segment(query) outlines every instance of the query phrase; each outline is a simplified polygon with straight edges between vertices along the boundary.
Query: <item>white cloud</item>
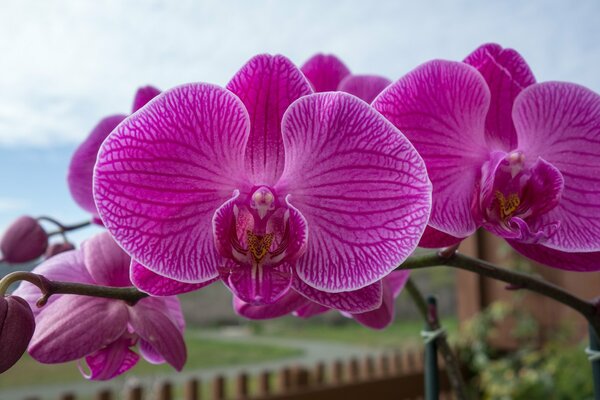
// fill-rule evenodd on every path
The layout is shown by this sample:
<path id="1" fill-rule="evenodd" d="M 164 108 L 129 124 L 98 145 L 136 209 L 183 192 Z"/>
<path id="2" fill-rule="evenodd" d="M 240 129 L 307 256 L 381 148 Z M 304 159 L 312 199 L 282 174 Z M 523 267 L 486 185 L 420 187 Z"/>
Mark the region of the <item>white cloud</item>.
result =
<path id="1" fill-rule="evenodd" d="M 12 198 L 0 197 L 0 213 L 14 213 L 26 209 L 28 206 L 28 201 L 22 199 Z"/>
<path id="2" fill-rule="evenodd" d="M 597 0 L 570 2 L 534 1 L 477 2 L 468 0 L 405 2 L 392 0 L 375 2 L 306 0 L 301 2 L 260 0 L 248 1 L 130 1 L 110 0 L 99 2 L 21 0 L 17 2 L 3 2 L 0 26 L 0 146 L 49 146 L 80 141 L 102 115 L 127 112 L 135 87 L 149 83 L 165 88 L 187 81 L 209 81 L 223 84 L 251 55 L 261 52 L 282 52 L 299 63 L 317 51 L 335 52 L 345 59 L 354 71 L 380 73 L 397 78 L 421 62 L 434 57 L 460 59 L 483 41 L 497 41 L 516 48 L 524 54 L 540 79 L 573 80 L 600 92 L 600 79 L 596 66 L 600 64 L 600 30 L 597 20 L 600 4 Z"/>

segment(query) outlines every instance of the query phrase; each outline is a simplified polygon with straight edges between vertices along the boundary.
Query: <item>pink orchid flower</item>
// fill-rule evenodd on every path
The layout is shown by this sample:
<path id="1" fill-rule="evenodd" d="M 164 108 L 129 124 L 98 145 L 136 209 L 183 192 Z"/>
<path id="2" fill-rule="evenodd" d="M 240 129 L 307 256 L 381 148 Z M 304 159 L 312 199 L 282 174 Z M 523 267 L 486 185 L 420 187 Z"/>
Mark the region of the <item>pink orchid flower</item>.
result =
<path id="1" fill-rule="evenodd" d="M 14 293 L 27 301 L 35 313 L 36 328 L 28 349 L 31 356 L 41 363 L 61 363 L 85 358 L 89 370 L 89 374 L 79 367 L 86 378 L 96 380 L 107 380 L 127 371 L 137 363 L 139 355 L 130 349 L 137 344 L 141 355 L 151 363 L 169 363 L 178 371 L 182 369 L 186 359 L 186 349 L 182 334 L 185 324 L 178 299 L 174 297 L 144 298 L 132 306 L 120 300 L 84 296 L 52 295 L 45 306 L 38 308 L 35 304 L 40 295 L 39 288 L 24 281 Z M 82 244 L 82 249 L 58 254 L 35 268 L 33 272 L 40 274 L 52 280 L 120 287 L 131 286 L 128 276 L 130 259 L 118 246 L 107 232 L 96 235 Z"/>
<path id="2" fill-rule="evenodd" d="M 334 55 L 316 54 L 307 61 L 301 68 L 302 71 L 310 82 L 315 92 L 338 91 L 349 93 L 369 103 L 373 101 L 377 95 L 391 83 L 389 79 L 376 75 L 360 75 L 352 74 L 345 64 L 338 58 Z"/>
<path id="3" fill-rule="evenodd" d="M 276 318 L 292 313 L 301 318 L 309 318 L 329 311 L 333 308 L 308 299 L 304 296 L 292 290 L 276 302 L 269 305 L 252 305 L 234 296 L 233 305 L 237 314 L 250 319 L 258 320 Z M 404 287 L 410 275 L 410 270 L 394 271 L 382 279 L 383 292 L 381 305 L 373 310 L 362 312 L 341 312 L 346 316 L 352 318 L 364 326 L 374 329 L 383 329 L 387 327 L 393 322 L 395 314 L 395 300 L 399 295 Z"/>
<path id="4" fill-rule="evenodd" d="M 478 49 L 463 63 L 438 60 L 423 64 L 393 84 L 378 96 L 372 104 L 410 139 L 424 159 L 433 185 L 433 205 L 429 226 L 438 231 L 429 231 L 435 236 L 427 238 L 430 245 L 437 241 L 453 242 L 450 235 L 460 240 L 482 227 L 503 238 L 518 251 L 532 259 L 556 268 L 584 271 L 599 270 L 600 232 L 600 176 L 595 172 L 600 161 L 600 95 L 572 83 L 551 82 L 536 84 L 526 63 L 516 51 L 489 44 Z"/>
<path id="5" fill-rule="evenodd" d="M 403 135 L 362 100 L 342 92 L 314 94 L 309 82 L 298 68 L 283 56 L 260 55 L 250 60 L 224 88 L 202 83 L 184 85 L 165 92 L 119 125 L 103 144 L 95 169 L 94 193 L 100 216 L 117 241 L 139 264 L 136 271 L 150 270 L 156 279 L 200 285 L 220 277 L 238 298 L 252 304 L 272 304 L 292 288 L 310 298 L 328 296 L 332 305 L 345 301 L 347 310 L 380 307 L 382 292 L 381 280 L 414 250 L 425 227 L 430 209 L 431 188 L 422 159 Z"/>
<path id="6" fill-rule="evenodd" d="M 69 167 L 67 180 L 69 189 L 74 200 L 80 207 L 91 214 L 97 219 L 97 212 L 92 193 L 92 184 L 93 170 L 97 155 L 102 143 L 114 128 L 128 116 L 119 114 L 105 117 L 95 126 L 86 139 L 76 150 L 72 157 Z M 132 109 L 132 114 L 141 108 L 153 98 L 159 94 L 159 90 L 151 86 L 146 86 L 138 89 L 134 98 Z"/>

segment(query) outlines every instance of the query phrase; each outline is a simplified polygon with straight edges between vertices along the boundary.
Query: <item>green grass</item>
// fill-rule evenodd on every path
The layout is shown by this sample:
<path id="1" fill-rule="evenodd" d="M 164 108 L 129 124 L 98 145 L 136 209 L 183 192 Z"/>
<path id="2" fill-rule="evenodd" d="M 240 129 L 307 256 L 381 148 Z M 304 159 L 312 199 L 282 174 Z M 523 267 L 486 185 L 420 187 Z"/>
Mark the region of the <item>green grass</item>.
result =
<path id="1" fill-rule="evenodd" d="M 277 346 L 249 344 L 194 337 L 194 332 L 190 330 L 186 338 L 188 353 L 188 358 L 184 371 L 191 371 L 205 368 L 255 363 L 302 355 L 302 350 Z M 84 381 L 75 363 L 70 363 L 50 365 L 41 364 L 25 355 L 14 367 L 0 376 L 0 389 L 49 384 L 80 382 Z M 152 365 L 142 360 L 126 376 L 161 375 L 175 372 L 169 365 Z"/>
<path id="2" fill-rule="evenodd" d="M 388 328 L 379 331 L 366 328 L 352 320 L 345 321 L 334 325 L 329 322 L 316 320 L 306 321 L 284 318 L 267 325 L 263 325 L 256 323 L 252 324 L 253 329 L 259 334 L 268 336 L 328 341 L 341 343 L 374 347 L 412 347 L 416 345 L 421 346 L 422 342 L 420 333 L 423 328 L 423 322 L 419 320 L 397 320 Z M 451 317 L 442 319 L 442 324 L 446 329 L 450 337 L 456 334 L 458 330 L 458 323 L 456 317 Z"/>

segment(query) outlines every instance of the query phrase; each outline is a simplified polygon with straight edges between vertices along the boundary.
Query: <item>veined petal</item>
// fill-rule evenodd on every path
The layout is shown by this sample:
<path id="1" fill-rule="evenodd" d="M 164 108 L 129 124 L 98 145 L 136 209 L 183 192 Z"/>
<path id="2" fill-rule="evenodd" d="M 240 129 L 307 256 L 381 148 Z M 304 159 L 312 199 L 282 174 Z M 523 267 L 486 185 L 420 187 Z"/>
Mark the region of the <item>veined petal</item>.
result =
<path id="1" fill-rule="evenodd" d="M 395 300 L 403 289 L 410 275 L 410 271 L 406 270 L 404 271 L 395 271 L 383 279 L 383 292 L 382 303 L 380 307 L 372 311 L 351 315 L 355 320 L 365 326 L 374 329 L 383 329 L 390 325 L 393 321 L 395 316 Z"/>
<path id="2" fill-rule="evenodd" d="M 306 253 L 297 260 L 296 271 L 302 280 L 316 289 L 329 292 L 345 292 L 359 289 L 377 281 L 390 272 L 414 250 L 426 226 L 431 204 L 431 184 L 428 179 L 423 161 L 408 140 L 378 113 L 361 100 L 342 92 L 307 95 L 291 105 L 283 120 L 283 132 L 286 151 L 286 168 L 277 189 L 278 193 L 290 193 L 290 201 L 306 219 L 310 233 Z"/>
<path id="3" fill-rule="evenodd" d="M 218 278 L 199 283 L 188 283 L 182 282 L 161 276 L 151 271 L 136 261 L 132 259 L 130 269 L 130 278 L 132 283 L 140 290 L 153 296 L 171 296 L 186 293 L 200 289 L 215 282 Z"/>
<path id="4" fill-rule="evenodd" d="M 130 350 L 131 340 L 128 335 L 124 335 L 120 339 L 97 351 L 92 354 L 85 357 L 85 361 L 90 371 L 89 373 L 85 372 L 82 366 L 79 367 L 81 373 L 86 379 L 95 380 L 109 380 L 128 371 L 137 364 L 139 357 L 136 353 Z"/>
<path id="5" fill-rule="evenodd" d="M 102 232 L 83 242 L 82 246 L 82 250 L 84 257 L 84 264 L 96 284 L 110 286 L 121 287 L 130 286 L 129 273 L 130 258 L 117 244 L 108 232 Z"/>
<path id="6" fill-rule="evenodd" d="M 569 83 L 549 82 L 531 86 L 523 91 L 515 103 L 513 114 L 519 142 L 519 148 L 531 159 L 541 157 L 559 170 L 564 179 L 564 188 L 558 206 L 540 217 L 539 223 L 543 225 L 559 221 L 560 225 L 555 233 L 543 245 L 557 250 L 571 252 L 591 252 L 600 250 L 600 177 L 597 172 L 600 161 L 600 95 L 581 86 Z"/>
<path id="7" fill-rule="evenodd" d="M 331 308 L 322 305 L 311 301 L 308 302 L 295 310 L 293 314 L 298 317 L 305 319 L 310 318 L 314 316 L 322 314 L 331 310 Z"/>
<path id="8" fill-rule="evenodd" d="M 39 264 L 32 272 L 39 274 L 50 280 L 94 284 L 96 283 L 87 270 L 84 265 L 82 251 L 75 250 L 59 254 Z M 42 308 L 37 307 L 35 302 L 42 297 L 39 287 L 23 280 L 13 294 L 26 300 L 30 306 L 35 316 L 36 316 L 42 311 L 48 308 L 54 301 L 58 300 L 61 296 L 50 296 L 46 305 Z"/>
<path id="9" fill-rule="evenodd" d="M 415 147 L 424 160 L 433 186 L 433 204 L 429 225 L 445 233 L 458 237 L 467 237 L 478 228 L 471 209 L 476 185 L 479 179 L 481 167 L 488 157 L 484 134 L 484 125 L 490 99 L 490 92 L 482 76 L 473 68 L 464 63 L 436 60 L 421 65 L 390 86 L 374 100 L 373 106 L 403 132 Z"/>
<path id="10" fill-rule="evenodd" d="M 95 170 L 95 199 L 104 224 L 119 244 L 135 259 L 157 274 L 188 283 L 204 282 L 217 277 L 218 257 L 212 236 L 211 220 L 214 212 L 245 181 L 243 161 L 240 156 L 245 150 L 249 127 L 248 115 L 243 104 L 231 92 L 213 85 L 198 83 L 185 85 L 167 91 L 125 120 L 107 139 L 100 152 Z"/>
<path id="11" fill-rule="evenodd" d="M 418 246 L 425 248 L 439 248 L 451 246 L 461 242 L 465 238 L 458 238 L 447 234 L 429 226 L 427 226 L 419 242 Z"/>
<path id="12" fill-rule="evenodd" d="M 346 66 L 340 59 L 333 55 L 320 54 L 316 54 L 307 61 L 301 68 L 302 71 L 311 83 L 316 92 L 334 91 L 338 89 L 340 83 L 344 78 L 350 74 L 350 70 Z"/>
<path id="13" fill-rule="evenodd" d="M 371 311 L 378 308 L 382 303 L 382 297 L 383 292 L 381 280 L 360 289 L 354 291 L 331 293 L 318 290 L 308 285 L 297 277 L 293 281 L 293 289 L 308 299 L 318 304 L 344 312 L 357 313 Z"/>
<path id="14" fill-rule="evenodd" d="M 491 43 L 480 46 L 463 61 L 474 67 L 482 74 L 488 85 L 491 94 L 489 110 L 487 114 L 485 126 L 486 138 L 491 148 L 510 151 L 517 147 L 517 138 L 512 116 L 513 103 L 518 94 L 525 88 L 535 83 L 535 77 L 526 62 L 518 52 L 512 49 L 503 49 L 498 44 Z"/>
<path id="15" fill-rule="evenodd" d="M 138 89 L 134 98 L 132 109 L 132 114 L 138 110 L 148 103 L 148 102 L 161 93 L 160 90 L 152 86 L 146 86 Z"/>
<path id="16" fill-rule="evenodd" d="M 508 243 L 516 250 L 523 255 L 535 261 L 548 266 L 564 270 L 581 272 L 600 271 L 600 252 L 565 252 L 557 250 L 538 244 L 529 244 L 508 240 Z"/>
<path id="17" fill-rule="evenodd" d="M 292 290 L 289 290 L 285 295 L 273 304 L 265 305 L 253 305 L 233 296 L 233 305 L 235 312 L 239 315 L 249 319 L 259 320 L 277 318 L 291 313 L 300 307 L 310 302 L 304 297 Z"/>
<path id="18" fill-rule="evenodd" d="M 384 77 L 375 75 L 349 75 L 343 79 L 339 85 L 338 90 L 355 95 L 367 103 L 371 103 L 381 91 L 383 91 L 391 82 L 390 80 Z"/>
<path id="19" fill-rule="evenodd" d="M 286 263 L 277 265 L 267 266 L 260 265 L 256 266 L 246 265 L 237 265 L 230 261 L 226 261 L 221 273 L 222 279 L 226 286 L 232 291 L 235 296 L 248 303 L 255 305 L 270 305 L 276 302 L 284 296 L 290 289 L 292 282 L 292 270 L 290 265 Z"/>
<path id="20" fill-rule="evenodd" d="M 126 115 L 113 115 L 103 119 L 97 124 L 84 142 L 79 145 L 72 157 L 69 166 L 67 180 L 69 189 L 73 198 L 78 205 L 86 211 L 94 215 L 97 215 L 96 207 L 93 196 L 93 185 L 92 180 L 94 167 L 99 149 L 106 138 L 126 117 Z"/>
<path id="21" fill-rule="evenodd" d="M 143 299 L 133 307 L 129 308 L 130 323 L 136 333 L 143 339 L 174 368 L 180 372 L 183 367 L 187 357 L 185 344 L 181 330 L 176 324 L 170 316 L 153 306 L 153 302 L 145 301 L 150 299 Z"/>
<path id="22" fill-rule="evenodd" d="M 79 359 L 95 352 L 112 343 L 120 337 L 127 329 L 127 307 L 123 301 L 83 296 L 61 295 L 51 304 L 47 304 L 36 317 L 36 329 L 28 349 L 31 356 L 41 363 L 60 363 Z"/>
<path id="23" fill-rule="evenodd" d="M 246 166 L 252 177 L 255 184 L 273 185 L 280 176 L 284 166 L 284 151 L 281 133 L 281 119 L 285 111 L 292 102 L 304 95 L 312 93 L 310 85 L 300 70 L 289 60 L 285 57 L 280 55 L 255 55 L 230 81 L 226 87 L 240 98 L 248 110 L 251 126 L 247 147 L 245 151 Z"/>

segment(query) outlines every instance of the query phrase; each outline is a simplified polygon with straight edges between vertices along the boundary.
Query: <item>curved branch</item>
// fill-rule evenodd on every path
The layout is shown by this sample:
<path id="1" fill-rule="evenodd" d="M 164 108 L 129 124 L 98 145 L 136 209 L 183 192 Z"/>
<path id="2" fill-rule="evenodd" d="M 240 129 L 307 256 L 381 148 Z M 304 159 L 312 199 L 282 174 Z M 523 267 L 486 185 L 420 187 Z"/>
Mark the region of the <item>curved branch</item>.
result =
<path id="1" fill-rule="evenodd" d="M 488 277 L 508 283 L 517 288 L 527 289 L 553 299 L 577 311 L 586 318 L 598 334 L 600 334 L 600 309 L 596 303 L 582 299 L 563 289 L 558 286 L 527 274 L 502 268 L 488 262 L 463 255 L 453 250 L 444 249 L 439 252 L 420 255 L 410 257 L 396 269 L 417 269 L 435 266 L 447 266 L 470 271 Z"/>

